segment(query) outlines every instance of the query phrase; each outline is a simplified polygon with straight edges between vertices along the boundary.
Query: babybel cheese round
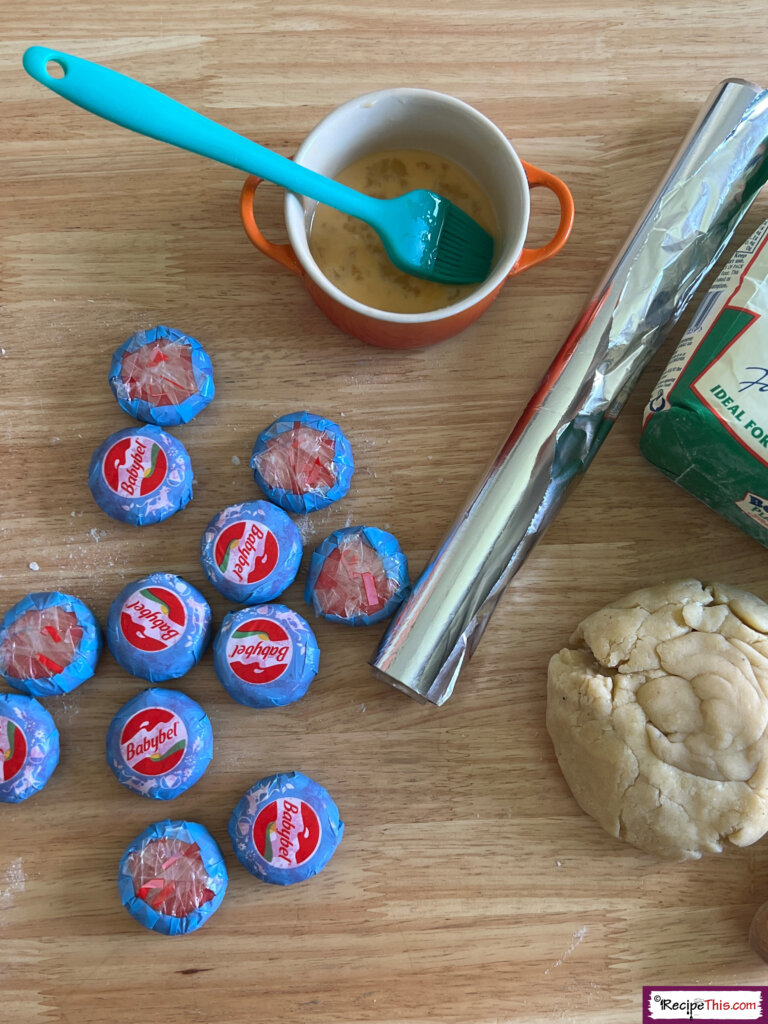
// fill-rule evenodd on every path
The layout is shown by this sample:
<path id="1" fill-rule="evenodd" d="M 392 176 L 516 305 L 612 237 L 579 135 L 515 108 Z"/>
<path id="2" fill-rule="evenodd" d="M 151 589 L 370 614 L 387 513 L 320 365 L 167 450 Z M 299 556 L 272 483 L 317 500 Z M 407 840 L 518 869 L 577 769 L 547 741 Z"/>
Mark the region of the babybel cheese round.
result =
<path id="1" fill-rule="evenodd" d="M 111 605 L 106 632 L 108 646 L 116 661 L 129 673 L 152 682 L 160 682 L 181 677 L 198 662 L 208 643 L 211 631 L 211 609 L 201 593 L 179 576 L 169 573 L 154 573 L 127 585 Z"/>
<path id="2" fill-rule="evenodd" d="M 212 584 L 226 597 L 238 603 L 250 605 L 271 601 L 285 590 L 293 581 L 298 571 L 302 555 L 302 543 L 298 528 L 284 511 L 267 501 L 255 501 L 230 506 L 219 513 L 210 521 L 203 535 L 201 549 L 202 566 Z"/>
<path id="3" fill-rule="evenodd" d="M 410 584 L 406 558 L 396 538 L 385 531 L 373 527 L 357 526 L 337 530 L 322 542 L 313 552 L 304 597 L 317 614 L 327 619 L 352 625 L 370 625 L 391 616 L 407 595 Z"/>
<path id="4" fill-rule="evenodd" d="M 168 935 L 188 934 L 200 928 L 221 904 L 228 884 L 226 865 L 218 845 L 208 831 L 200 824 L 178 820 L 167 820 L 152 824 L 130 843 L 121 859 L 118 871 L 118 889 L 122 903 L 135 920 L 148 929 Z"/>
<path id="5" fill-rule="evenodd" d="M 235 808 L 229 822 L 229 833 L 238 859 L 250 872 L 263 881 L 280 885 L 288 885 L 305 880 L 320 872 L 330 860 L 342 838 L 344 826 L 335 803 L 323 787 L 299 772 L 284 772 L 263 778 L 246 792 Z"/>
<path id="6" fill-rule="evenodd" d="M 298 700 L 306 693 L 318 670 L 320 652 L 315 636 L 307 622 L 297 613 L 280 604 L 266 604 L 231 612 L 224 619 L 214 642 L 214 667 L 222 684 L 235 701 L 253 707 L 283 706 Z"/>
<path id="7" fill-rule="evenodd" d="M 214 396 L 213 368 L 209 357 L 200 343 L 194 338 L 170 327 L 158 326 L 146 331 L 140 331 L 133 335 L 114 352 L 109 373 L 109 384 L 120 406 L 127 414 L 145 422 L 167 427 L 187 422 L 210 403 Z"/>
<path id="8" fill-rule="evenodd" d="M 41 697 L 57 696 L 71 691 L 93 675 L 102 645 L 101 628 L 91 612 L 78 598 L 58 592 L 30 593 L 7 612 L 0 624 L 0 672 L 11 686 L 32 696 Z"/>
<path id="9" fill-rule="evenodd" d="M 17 803 L 26 800 L 45 786 L 56 767 L 59 759 L 59 734 L 53 719 L 47 710 L 33 697 L 16 694 L 0 694 L 0 803 Z"/>
<path id="10" fill-rule="evenodd" d="M 165 519 L 186 506 L 192 497 L 193 472 L 188 454 L 181 442 L 156 426 L 148 425 L 141 427 L 131 427 L 111 435 L 94 451 L 89 470 L 89 486 L 94 499 L 103 511 L 117 520 L 134 525 L 148 525 Z"/>
<path id="11" fill-rule="evenodd" d="M 211 760 L 213 752 L 213 736 L 210 721 L 201 706 L 181 692 L 151 687 L 128 702 L 117 712 L 108 729 L 106 744 L 107 763 L 120 783 L 140 795 L 156 799 L 173 799 L 194 785 L 202 776 Z"/>
<path id="12" fill-rule="evenodd" d="M 259 435 L 254 446 L 250 462 L 255 479 L 269 500 L 290 512 L 305 513 L 324 508 L 348 494 L 354 469 L 354 462 L 350 444 L 340 427 L 335 423 L 307 412 L 297 412 L 279 418 Z"/>

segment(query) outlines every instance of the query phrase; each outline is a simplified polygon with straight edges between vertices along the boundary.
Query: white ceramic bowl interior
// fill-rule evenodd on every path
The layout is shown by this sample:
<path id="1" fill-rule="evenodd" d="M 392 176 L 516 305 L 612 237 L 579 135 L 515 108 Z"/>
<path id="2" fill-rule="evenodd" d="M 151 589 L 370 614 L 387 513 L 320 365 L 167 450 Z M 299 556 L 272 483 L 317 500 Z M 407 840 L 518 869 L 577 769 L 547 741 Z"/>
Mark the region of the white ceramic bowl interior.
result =
<path id="1" fill-rule="evenodd" d="M 285 199 L 285 217 L 289 240 L 301 264 L 318 286 L 343 305 L 374 318 L 390 322 L 419 323 L 445 318 L 473 305 L 501 285 L 520 256 L 526 235 L 530 208 L 529 188 L 522 164 L 508 141 L 497 127 L 478 111 L 458 99 L 430 90 L 399 88 L 371 93 L 348 102 L 334 110 L 313 129 L 295 155 L 295 161 L 331 177 L 362 156 L 381 150 L 399 148 L 426 150 L 447 157 L 471 172 L 492 201 L 502 241 L 491 275 L 462 301 L 437 310 L 416 314 L 393 313 L 369 307 L 347 296 L 322 273 L 311 255 L 307 237 L 315 202 L 288 192 Z"/>

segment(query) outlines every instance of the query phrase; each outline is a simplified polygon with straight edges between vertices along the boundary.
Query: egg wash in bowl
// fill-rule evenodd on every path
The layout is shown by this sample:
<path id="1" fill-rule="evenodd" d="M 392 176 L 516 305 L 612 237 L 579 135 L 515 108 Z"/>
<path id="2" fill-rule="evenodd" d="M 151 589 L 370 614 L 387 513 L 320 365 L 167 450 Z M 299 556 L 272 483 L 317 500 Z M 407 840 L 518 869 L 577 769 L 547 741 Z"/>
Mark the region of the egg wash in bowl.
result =
<path id="1" fill-rule="evenodd" d="M 310 251 L 321 272 L 346 295 L 369 307 L 390 312 L 405 313 L 421 313 L 443 308 L 460 301 L 471 294 L 479 284 L 455 285 L 426 280 L 401 272 L 391 262 L 377 233 L 363 221 L 321 204 L 316 204 L 312 218 L 309 236 Z M 428 189 L 438 193 L 457 205 L 498 240 L 498 226 L 490 199 L 475 179 L 453 160 L 426 151 L 410 149 L 393 149 L 373 153 L 355 160 L 334 177 L 339 182 L 378 198 L 393 198 L 415 189 Z"/>

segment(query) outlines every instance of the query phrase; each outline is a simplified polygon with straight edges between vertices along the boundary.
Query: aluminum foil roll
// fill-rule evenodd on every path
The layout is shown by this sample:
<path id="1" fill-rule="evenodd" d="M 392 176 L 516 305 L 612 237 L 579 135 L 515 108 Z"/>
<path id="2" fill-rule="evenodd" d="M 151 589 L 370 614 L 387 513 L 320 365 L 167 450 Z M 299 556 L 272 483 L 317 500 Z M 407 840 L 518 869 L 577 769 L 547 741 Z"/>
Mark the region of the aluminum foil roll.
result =
<path id="1" fill-rule="evenodd" d="M 390 626 L 371 664 L 376 675 L 415 698 L 440 705 L 450 697 L 461 669 L 477 645 L 500 596 L 563 503 L 571 485 L 586 468 L 606 436 L 640 374 L 723 249 L 768 174 L 768 92 L 744 81 L 732 78 L 720 84 L 709 97 L 656 192 L 587 305 L 502 448 Z"/>

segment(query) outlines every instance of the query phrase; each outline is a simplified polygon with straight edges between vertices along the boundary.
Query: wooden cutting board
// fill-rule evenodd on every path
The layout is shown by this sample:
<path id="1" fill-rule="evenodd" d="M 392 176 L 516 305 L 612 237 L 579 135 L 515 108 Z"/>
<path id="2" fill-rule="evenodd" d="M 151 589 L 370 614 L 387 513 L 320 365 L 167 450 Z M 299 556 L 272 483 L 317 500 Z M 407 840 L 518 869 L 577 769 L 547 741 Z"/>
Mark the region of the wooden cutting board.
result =
<path id="1" fill-rule="evenodd" d="M 104 623 L 110 602 L 127 582 L 151 570 L 174 570 L 203 588 L 219 621 L 229 606 L 204 580 L 197 556 L 202 527 L 225 504 L 258 496 L 247 462 L 256 433 L 280 414 L 309 407 L 345 425 L 358 467 L 349 498 L 300 524 L 308 550 L 338 526 L 365 522 L 397 534 L 417 575 L 531 394 L 613 253 L 622 242 L 712 86 L 729 74 L 767 83 L 764 4 L 683 3 L 606 5 L 543 0 L 529 9 L 498 0 L 332 4 L 148 1 L 121 6 L 8 0 L 0 13 L 4 318 L 0 343 L 0 604 L 4 611 L 30 590 L 62 589 L 80 596 Z M 609 838 L 577 808 L 558 770 L 544 725 L 546 664 L 582 616 L 628 588 L 688 574 L 732 582 L 768 598 L 765 550 L 659 475 L 637 451 L 641 409 L 687 317 L 639 384 L 590 471 L 503 599 L 475 657 L 445 708 L 422 707 L 372 678 L 367 663 L 382 631 L 316 623 L 323 666 L 307 697 L 293 707 L 260 713 L 232 703 L 217 681 L 209 654 L 178 686 L 204 705 L 214 725 L 216 756 L 203 781 L 168 806 L 140 799 L 118 785 L 104 763 L 104 733 L 117 708 L 144 687 L 104 653 L 95 678 L 49 706 L 61 731 L 62 761 L 48 788 L 24 805 L 0 807 L 0 965 L 2 1018 L 14 1024 L 175 1024 L 280 1020 L 281 1024 L 637 1022 L 643 984 L 754 984 L 768 981 L 768 970 L 747 947 L 748 922 L 768 894 L 768 844 L 682 866 L 660 863 Z M 510 282 L 492 310 L 463 336 L 430 350 L 400 353 L 366 347 L 326 323 L 296 281 L 250 248 L 238 221 L 239 174 L 123 132 L 65 103 L 24 76 L 19 62 L 25 46 L 43 41 L 138 77 L 287 155 L 335 104 L 375 88 L 406 83 L 450 92 L 475 105 L 499 125 L 526 159 L 565 178 L 578 208 L 572 239 L 560 257 Z M 138 530 L 109 520 L 92 502 L 85 482 L 90 454 L 107 435 L 130 424 L 106 386 L 110 354 L 129 334 L 159 322 L 185 329 L 203 341 L 215 364 L 217 396 L 210 408 L 177 433 L 191 453 L 197 481 L 194 500 L 181 515 Z M 141 930 L 120 906 L 114 877 L 122 850 L 146 825 L 167 815 L 202 822 L 223 846 L 231 874 L 226 901 L 201 932 L 174 941 Z M 323 875 L 287 890 L 260 884 L 236 863 L 225 831 L 229 814 L 244 790 L 265 773 L 296 767 L 328 787 L 347 822 L 344 842 Z M 554 201 L 536 193 L 531 242 L 543 242 L 555 228 Z M 268 236 L 282 240 L 280 193 L 265 188 L 259 213 Z M 761 196 L 738 229 L 739 242 L 768 214 Z M 302 612 L 306 563 L 285 601 Z"/>

